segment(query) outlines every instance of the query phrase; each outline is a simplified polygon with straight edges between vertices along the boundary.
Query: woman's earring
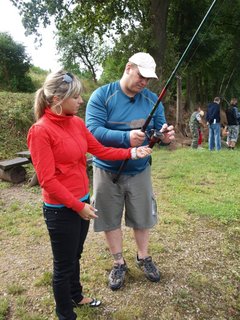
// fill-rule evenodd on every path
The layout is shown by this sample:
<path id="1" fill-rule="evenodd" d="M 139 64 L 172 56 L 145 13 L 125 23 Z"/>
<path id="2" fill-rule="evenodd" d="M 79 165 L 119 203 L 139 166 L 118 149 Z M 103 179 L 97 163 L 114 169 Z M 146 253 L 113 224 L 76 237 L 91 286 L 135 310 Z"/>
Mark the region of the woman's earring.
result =
<path id="1" fill-rule="evenodd" d="M 59 104 L 56 108 L 56 114 L 60 116 L 61 114 L 62 116 L 62 106 L 60 105 Z M 59 106 L 60 111 L 58 113 L 57 109 Z"/>

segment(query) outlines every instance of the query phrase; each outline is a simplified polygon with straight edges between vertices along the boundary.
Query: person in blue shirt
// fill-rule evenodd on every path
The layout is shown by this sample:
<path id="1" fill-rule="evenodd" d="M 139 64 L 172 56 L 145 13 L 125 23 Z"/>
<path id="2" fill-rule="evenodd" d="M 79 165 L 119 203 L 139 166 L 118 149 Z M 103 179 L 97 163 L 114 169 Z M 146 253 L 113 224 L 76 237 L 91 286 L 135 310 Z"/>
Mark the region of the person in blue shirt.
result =
<path id="1" fill-rule="evenodd" d="M 221 101 L 219 97 L 215 97 L 213 102 L 209 104 L 208 104 L 207 108 L 206 119 L 209 130 L 208 145 L 209 150 L 212 151 L 215 149 L 218 151 L 221 149 L 221 131 L 220 120 L 221 122 L 220 113 L 220 101 Z"/>
<path id="2" fill-rule="evenodd" d="M 94 231 L 99 232 L 104 231 L 107 243 L 114 261 L 113 267 L 109 276 L 109 287 L 113 290 L 119 289 L 123 285 L 127 268 L 127 264 L 123 256 L 123 237 L 121 223 L 124 211 L 126 226 L 132 228 L 137 248 L 136 263 L 144 272 L 145 276 L 151 281 L 156 282 L 160 280 L 160 271 L 148 253 L 149 231 L 157 222 L 157 210 L 151 182 L 151 170 L 149 162 L 149 157 L 145 159 L 129 160 L 123 169 L 117 183 L 113 183 L 122 161 L 103 161 L 95 157 L 93 161 L 93 205 L 98 209 L 98 218 L 94 222 Z M 145 133 L 140 130 L 158 98 L 156 94 L 146 88 L 150 78 L 157 78 L 155 60 L 147 53 L 139 52 L 130 57 L 120 80 L 103 86 L 93 92 L 88 102 L 86 110 L 86 126 L 103 145 L 127 148 L 131 146 L 135 147 L 149 144 Z M 163 106 L 161 102 L 147 128 L 148 133 L 153 129 L 164 132 L 163 143 L 170 143 L 174 136 L 173 126 L 167 126 Z"/>

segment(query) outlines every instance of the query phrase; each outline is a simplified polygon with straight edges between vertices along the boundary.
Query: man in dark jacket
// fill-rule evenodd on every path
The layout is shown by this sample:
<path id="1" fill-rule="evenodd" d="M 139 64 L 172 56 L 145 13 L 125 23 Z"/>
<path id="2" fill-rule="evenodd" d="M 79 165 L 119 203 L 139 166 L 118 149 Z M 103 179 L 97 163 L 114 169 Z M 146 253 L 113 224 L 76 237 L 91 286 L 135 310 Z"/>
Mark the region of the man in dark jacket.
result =
<path id="1" fill-rule="evenodd" d="M 213 102 L 209 104 L 208 104 L 207 108 L 206 119 L 209 130 L 209 139 L 208 137 L 209 150 L 212 151 L 215 149 L 218 151 L 221 149 L 221 145 L 220 124 L 220 99 L 219 97 L 215 97 Z"/>
<path id="2" fill-rule="evenodd" d="M 237 103 L 237 99 L 236 98 L 232 98 L 229 105 L 226 110 L 227 124 L 228 122 L 227 131 L 228 131 L 227 142 L 229 149 L 234 149 L 237 141 L 238 140 L 239 130 L 238 111 Z"/>

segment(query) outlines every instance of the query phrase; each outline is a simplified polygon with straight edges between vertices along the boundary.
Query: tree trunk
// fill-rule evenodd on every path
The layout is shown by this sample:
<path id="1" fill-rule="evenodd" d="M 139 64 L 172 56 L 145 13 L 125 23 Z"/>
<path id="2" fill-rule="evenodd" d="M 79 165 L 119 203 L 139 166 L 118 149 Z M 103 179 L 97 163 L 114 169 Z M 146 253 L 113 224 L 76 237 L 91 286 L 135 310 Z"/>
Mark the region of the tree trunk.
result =
<path id="1" fill-rule="evenodd" d="M 182 78 L 179 76 L 177 76 L 177 100 L 176 117 L 176 129 L 181 130 L 182 126 Z"/>
<path id="2" fill-rule="evenodd" d="M 25 181 L 26 175 L 26 171 L 24 167 L 20 166 L 15 166 L 17 167 L 13 167 L 7 170 L 4 170 L 0 169 L 0 178 L 6 181 L 8 181 L 14 183 L 19 183 Z"/>
<path id="3" fill-rule="evenodd" d="M 161 81 L 165 53 L 167 38 L 166 32 L 167 20 L 169 4 L 169 0 L 150 0 L 150 24 L 152 27 L 153 38 L 153 43 L 149 47 L 150 53 L 154 58 L 156 62 L 157 66 L 157 72 Z"/>

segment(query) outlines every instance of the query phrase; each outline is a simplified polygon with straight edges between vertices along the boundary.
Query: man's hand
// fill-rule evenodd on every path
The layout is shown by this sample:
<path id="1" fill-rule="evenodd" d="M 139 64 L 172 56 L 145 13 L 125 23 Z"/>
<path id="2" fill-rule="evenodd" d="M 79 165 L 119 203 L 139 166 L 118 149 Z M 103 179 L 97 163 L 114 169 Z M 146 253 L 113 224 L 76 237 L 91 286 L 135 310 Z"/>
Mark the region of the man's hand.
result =
<path id="1" fill-rule="evenodd" d="M 175 138 L 175 134 L 174 127 L 172 125 L 168 126 L 167 124 L 163 124 L 162 129 L 161 127 L 160 132 L 162 132 L 164 134 L 162 138 L 161 137 L 161 141 L 165 144 L 168 144 L 172 142 Z"/>
<path id="2" fill-rule="evenodd" d="M 144 132 L 143 132 L 139 129 L 137 130 L 131 130 L 130 133 L 130 146 L 133 147 L 137 147 L 142 145 L 146 137 Z"/>

